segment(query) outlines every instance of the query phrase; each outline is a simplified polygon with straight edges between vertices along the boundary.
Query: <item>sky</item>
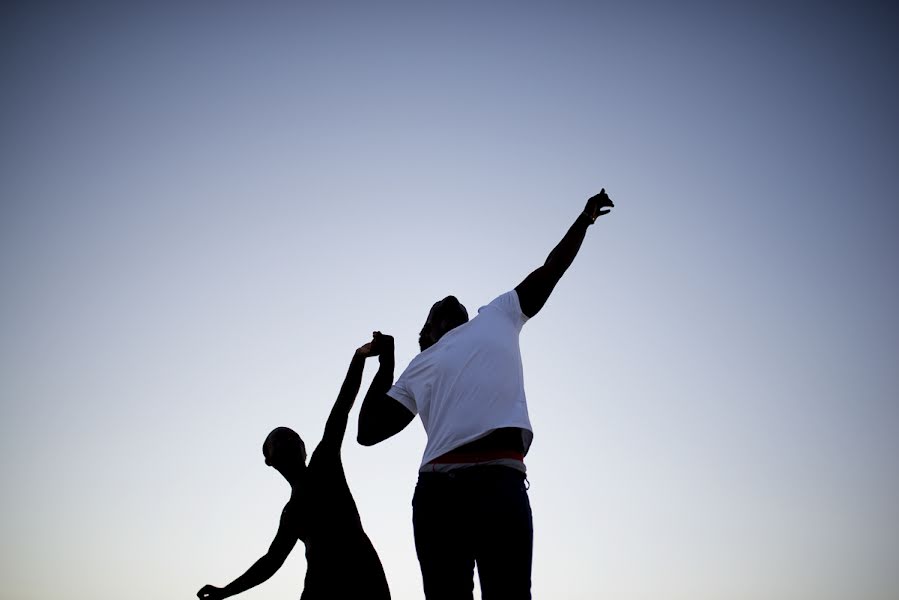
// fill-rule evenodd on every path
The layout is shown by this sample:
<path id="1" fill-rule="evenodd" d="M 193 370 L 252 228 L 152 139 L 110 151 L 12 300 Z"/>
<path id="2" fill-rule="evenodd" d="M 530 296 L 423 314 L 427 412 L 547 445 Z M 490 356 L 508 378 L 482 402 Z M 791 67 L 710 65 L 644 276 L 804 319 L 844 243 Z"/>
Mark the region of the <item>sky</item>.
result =
<path id="1" fill-rule="evenodd" d="M 261 443 L 273 426 L 289 425 L 314 447 L 354 350 L 378 330 L 395 335 L 399 370 L 417 353 L 417 334 L 432 302 L 452 292 L 474 312 L 540 265 L 591 196 L 605 187 L 617 207 L 590 229 L 579 255 L 541 313 L 523 328 L 521 343 L 534 441 L 526 461 L 535 526 L 534 598 L 641 600 L 889 600 L 899 591 L 899 241 L 899 67 L 899 18 L 889 3 L 408 2 L 336 3 L 4 3 L 0 13 L 0 452 L 0 595 L 10 599 L 191 598 L 203 584 L 226 585 L 267 550 L 290 488 L 262 459 Z M 378 550 L 396 600 L 423 597 L 411 526 L 411 499 L 425 438 L 419 421 L 373 449 L 355 444 L 356 403 L 343 449 L 345 470 L 366 530 Z M 299 545 L 279 573 L 242 597 L 260 600 L 299 597 L 306 565 Z"/>

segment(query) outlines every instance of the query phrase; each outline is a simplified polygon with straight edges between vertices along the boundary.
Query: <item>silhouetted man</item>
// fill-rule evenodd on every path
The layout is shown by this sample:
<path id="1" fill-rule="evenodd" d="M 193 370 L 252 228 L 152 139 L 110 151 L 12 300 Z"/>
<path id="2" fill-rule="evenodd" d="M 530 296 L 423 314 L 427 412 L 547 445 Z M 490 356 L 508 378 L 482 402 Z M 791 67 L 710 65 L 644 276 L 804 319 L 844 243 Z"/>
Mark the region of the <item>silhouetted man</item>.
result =
<path id="1" fill-rule="evenodd" d="M 420 351 L 394 384 L 393 339 L 376 331 L 373 343 L 380 352 L 380 366 L 360 410 L 358 440 L 363 445 L 374 445 L 405 428 L 417 412 L 428 436 L 413 501 L 413 525 L 425 592 L 428 600 L 472 598 L 473 570 L 477 563 L 483 599 L 507 599 L 530 598 L 533 529 L 523 461 L 533 437 L 526 404 L 518 335 L 526 321 L 538 313 L 579 250 L 587 230 L 597 217 L 608 213 L 613 204 L 604 190 L 589 199 L 585 208 L 544 263 L 513 289 L 481 308 L 470 322 L 465 308 L 453 295 L 433 304 L 419 338 Z"/>
<path id="2" fill-rule="evenodd" d="M 348 486 L 341 461 L 340 452 L 350 410 L 360 387 L 365 358 L 373 354 L 370 342 L 356 350 L 344 381 L 326 424 L 322 440 L 313 453 L 307 467 L 304 443 L 298 434 L 286 427 L 278 427 L 269 434 L 263 445 L 265 463 L 280 472 L 291 486 L 291 496 L 282 512 L 278 530 L 268 552 L 239 577 L 222 589 L 207 584 L 197 594 L 200 599 L 216 600 L 238 594 L 267 580 L 279 569 L 299 538 L 306 544 L 307 571 L 301 600 L 357 598 L 389 600 L 390 593 L 379 557 L 363 529 L 358 511 Z"/>

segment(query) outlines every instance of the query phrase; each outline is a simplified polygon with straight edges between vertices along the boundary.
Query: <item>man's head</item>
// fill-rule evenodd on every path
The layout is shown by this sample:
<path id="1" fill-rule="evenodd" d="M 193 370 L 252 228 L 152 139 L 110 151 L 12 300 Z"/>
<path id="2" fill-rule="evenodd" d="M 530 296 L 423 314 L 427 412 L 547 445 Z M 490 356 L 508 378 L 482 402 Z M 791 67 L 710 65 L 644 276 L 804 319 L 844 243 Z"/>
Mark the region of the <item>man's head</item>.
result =
<path id="1" fill-rule="evenodd" d="M 421 352 L 432 346 L 447 332 L 462 324 L 466 323 L 469 319 L 466 308 L 453 296 L 448 296 L 433 305 L 429 313 L 426 321 L 420 333 L 419 342 Z"/>
<path id="2" fill-rule="evenodd" d="M 289 479 L 288 474 L 293 473 L 305 466 L 306 454 L 304 443 L 298 434 L 290 428 L 284 427 L 277 427 L 269 433 L 263 445 L 263 453 L 266 465 L 272 466 Z"/>

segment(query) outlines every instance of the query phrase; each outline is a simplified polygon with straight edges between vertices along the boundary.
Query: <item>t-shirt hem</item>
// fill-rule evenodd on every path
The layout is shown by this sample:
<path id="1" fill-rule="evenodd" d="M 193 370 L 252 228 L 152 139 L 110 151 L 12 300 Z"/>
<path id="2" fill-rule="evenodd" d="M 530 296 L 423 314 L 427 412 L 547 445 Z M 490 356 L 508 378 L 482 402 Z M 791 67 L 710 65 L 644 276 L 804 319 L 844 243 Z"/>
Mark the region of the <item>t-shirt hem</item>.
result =
<path id="1" fill-rule="evenodd" d="M 454 441 L 452 447 L 441 448 L 436 450 L 427 451 L 423 456 L 420 467 L 423 467 L 437 458 L 458 447 L 479 440 L 497 429 L 506 428 L 518 428 L 530 433 L 530 438 L 524 452 L 525 456 L 533 440 L 534 434 L 530 423 L 504 423 L 490 428 L 479 434 L 469 437 Z"/>

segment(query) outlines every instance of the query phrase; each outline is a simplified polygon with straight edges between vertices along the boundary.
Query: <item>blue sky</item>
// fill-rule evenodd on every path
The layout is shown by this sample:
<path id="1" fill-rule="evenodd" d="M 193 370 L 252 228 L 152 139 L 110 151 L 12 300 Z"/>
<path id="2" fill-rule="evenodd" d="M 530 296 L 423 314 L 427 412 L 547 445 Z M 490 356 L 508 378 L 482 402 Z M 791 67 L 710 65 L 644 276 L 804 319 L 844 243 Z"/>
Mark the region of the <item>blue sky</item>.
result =
<path id="1" fill-rule="evenodd" d="M 418 330 L 433 300 L 454 292 L 472 311 L 515 285 L 543 260 L 591 195 L 605 186 L 617 208 L 590 231 L 580 254 L 546 307 L 522 332 L 522 352 L 535 439 L 528 460 L 535 525 L 534 597 L 642 599 L 885 599 L 899 590 L 899 375 L 897 251 L 897 24 L 895 10 L 876 4 L 693 4 L 675 9 L 659 3 L 387 3 L 376 6 L 337 2 L 324 7 L 283 3 L 140 7 L 15 5 L 3 8 L 0 113 L 0 467 L 3 483 L 0 575 L 7 595 L 17 598 L 191 597 L 204 583 L 225 585 L 267 549 L 289 488 L 261 459 L 261 442 L 273 426 L 289 425 L 315 445 L 353 350 L 376 328 L 396 336 L 399 367 L 415 356 Z M 375 449 L 358 447 L 352 424 L 342 453 L 350 485 L 397 599 L 422 597 L 409 506 L 425 436 L 418 422 Z M 243 596 L 264 599 L 298 596 L 306 564 L 299 548 L 273 579 Z"/>

